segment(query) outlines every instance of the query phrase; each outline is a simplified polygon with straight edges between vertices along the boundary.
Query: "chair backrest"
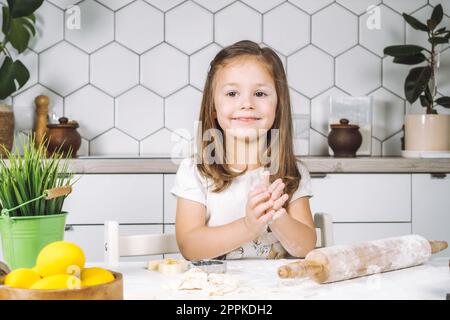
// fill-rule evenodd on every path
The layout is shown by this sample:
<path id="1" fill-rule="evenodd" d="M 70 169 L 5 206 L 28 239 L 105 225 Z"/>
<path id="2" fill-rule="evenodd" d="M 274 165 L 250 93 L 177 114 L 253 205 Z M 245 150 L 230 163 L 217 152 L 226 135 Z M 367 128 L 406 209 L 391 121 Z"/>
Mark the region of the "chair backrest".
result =
<path id="1" fill-rule="evenodd" d="M 162 254 L 178 253 L 179 250 L 176 239 L 175 234 L 148 234 L 142 235 L 120 236 L 119 229 L 119 225 L 117 221 L 105 221 L 104 248 L 105 262 L 111 265 L 117 265 L 120 257 L 131 256 L 157 255 Z M 317 232 L 317 242 L 316 247 L 321 247 L 330 246 L 334 244 L 333 235 L 333 224 L 331 215 L 323 213 L 315 213 L 314 220 Z"/>

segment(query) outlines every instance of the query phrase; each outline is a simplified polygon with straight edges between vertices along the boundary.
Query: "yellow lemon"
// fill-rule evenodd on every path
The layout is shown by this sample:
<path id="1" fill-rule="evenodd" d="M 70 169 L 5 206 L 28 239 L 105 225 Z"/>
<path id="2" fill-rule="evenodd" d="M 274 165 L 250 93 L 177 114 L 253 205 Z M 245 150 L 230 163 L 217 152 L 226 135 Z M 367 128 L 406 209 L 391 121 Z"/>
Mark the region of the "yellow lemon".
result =
<path id="1" fill-rule="evenodd" d="M 86 268 L 82 270 L 81 275 L 81 283 L 82 287 L 92 286 L 101 284 L 113 281 L 114 279 L 114 275 L 109 271 L 101 268 L 95 267 L 91 267 L 93 268 Z"/>
<path id="2" fill-rule="evenodd" d="M 72 275 L 64 274 L 55 275 L 49 276 L 38 281 L 33 284 L 29 289 L 42 290 L 68 289 L 78 289 L 81 287 L 81 283 L 80 279 Z"/>
<path id="3" fill-rule="evenodd" d="M 40 275 L 32 269 L 23 268 L 19 268 L 7 274 L 4 281 L 4 284 L 10 287 L 15 288 L 22 288 L 26 289 L 30 288 L 33 284 L 41 279 Z"/>
<path id="4" fill-rule="evenodd" d="M 46 277 L 59 274 L 74 274 L 79 275 L 85 263 L 85 256 L 83 250 L 78 245 L 64 241 L 57 241 L 49 244 L 41 250 L 37 258 L 35 267 L 42 277 Z"/>

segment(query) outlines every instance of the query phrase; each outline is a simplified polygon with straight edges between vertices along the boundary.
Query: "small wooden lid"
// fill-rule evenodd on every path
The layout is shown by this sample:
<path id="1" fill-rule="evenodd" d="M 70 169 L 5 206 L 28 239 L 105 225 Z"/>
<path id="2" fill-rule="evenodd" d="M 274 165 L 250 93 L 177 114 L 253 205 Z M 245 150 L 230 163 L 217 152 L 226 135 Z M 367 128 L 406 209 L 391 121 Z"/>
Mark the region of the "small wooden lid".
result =
<path id="1" fill-rule="evenodd" d="M 330 124 L 330 127 L 333 129 L 337 128 L 338 129 L 359 129 L 359 126 L 357 125 L 349 124 L 349 120 L 345 118 L 341 118 L 343 119 L 340 119 L 340 123 L 338 124 Z"/>
<path id="2" fill-rule="evenodd" d="M 69 121 L 68 118 L 64 117 L 61 117 L 58 119 L 59 123 L 47 124 L 47 128 L 78 128 L 79 126 L 78 122 L 71 120 L 73 121 Z"/>

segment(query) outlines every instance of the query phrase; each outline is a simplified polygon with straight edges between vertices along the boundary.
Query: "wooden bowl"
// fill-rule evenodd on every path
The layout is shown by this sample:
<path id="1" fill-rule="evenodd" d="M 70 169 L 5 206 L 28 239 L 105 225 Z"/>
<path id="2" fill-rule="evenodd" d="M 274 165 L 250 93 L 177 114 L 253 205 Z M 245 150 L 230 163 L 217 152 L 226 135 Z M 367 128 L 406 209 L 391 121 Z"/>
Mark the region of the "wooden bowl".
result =
<path id="1" fill-rule="evenodd" d="M 116 279 L 111 282 L 94 286 L 85 287 L 80 289 L 69 289 L 47 290 L 36 290 L 12 288 L 4 285 L 4 277 L 0 278 L 0 300 L 123 300 L 123 278 L 121 273 L 111 271 L 115 278 Z"/>

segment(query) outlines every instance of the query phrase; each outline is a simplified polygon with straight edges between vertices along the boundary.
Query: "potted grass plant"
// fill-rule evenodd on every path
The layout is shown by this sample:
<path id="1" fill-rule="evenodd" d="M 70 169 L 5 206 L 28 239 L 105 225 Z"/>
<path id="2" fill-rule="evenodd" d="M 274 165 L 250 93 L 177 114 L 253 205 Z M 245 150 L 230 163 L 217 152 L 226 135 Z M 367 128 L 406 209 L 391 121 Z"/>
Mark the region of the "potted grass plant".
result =
<path id="1" fill-rule="evenodd" d="M 49 243 L 56 241 L 63 240 L 67 213 L 63 211 L 64 200 L 71 191 L 73 173 L 69 172 L 69 162 L 70 154 L 64 155 L 56 152 L 48 156 L 47 151 L 47 143 L 45 139 L 36 146 L 34 137 L 30 136 L 23 142 L 23 157 L 16 148 L 15 152 L 6 151 L 7 159 L 0 159 L 0 232 L 2 240 L 3 257 L 11 269 L 22 268 L 32 268 L 35 264 L 36 258 L 41 249 Z"/>
<path id="2" fill-rule="evenodd" d="M 431 16 L 425 23 L 420 21 L 412 16 L 403 13 L 403 18 L 411 27 L 419 32 L 425 32 L 428 37 L 428 47 L 409 44 L 389 46 L 384 49 L 385 54 L 393 57 L 393 63 L 408 65 L 418 65 L 410 70 L 404 84 L 405 97 L 411 105 L 418 100 L 425 109 L 425 114 L 406 114 L 405 119 L 405 151 L 412 153 L 423 152 L 435 152 L 450 151 L 450 114 L 438 114 L 436 106 L 439 105 L 445 108 L 450 108 L 450 97 L 445 96 L 439 97 L 437 93 L 437 74 L 439 66 L 439 46 L 450 43 L 450 31 L 444 26 L 440 26 L 444 16 L 442 5 L 438 4 L 433 10 Z M 449 72 L 448 70 L 440 71 Z"/>

